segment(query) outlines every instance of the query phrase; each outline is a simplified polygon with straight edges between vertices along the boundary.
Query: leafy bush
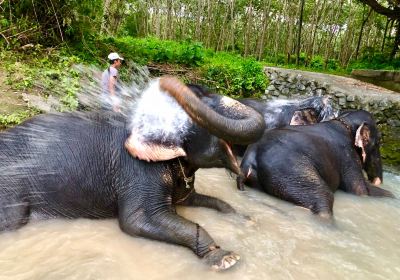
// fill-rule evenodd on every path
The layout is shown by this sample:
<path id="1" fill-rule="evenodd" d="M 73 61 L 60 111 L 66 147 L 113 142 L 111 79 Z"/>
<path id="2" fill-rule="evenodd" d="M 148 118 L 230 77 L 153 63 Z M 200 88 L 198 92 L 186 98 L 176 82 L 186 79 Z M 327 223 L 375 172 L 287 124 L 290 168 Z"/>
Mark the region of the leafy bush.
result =
<path id="1" fill-rule="evenodd" d="M 350 62 L 349 68 L 352 69 L 375 69 L 380 70 L 378 69 L 387 70 L 400 70 L 400 58 L 390 59 L 390 57 L 389 56 L 382 53 L 377 53 L 366 51 L 365 51 L 360 59 L 351 63 Z"/>
<path id="2" fill-rule="evenodd" d="M 322 56 L 316 55 L 318 56 L 314 56 L 311 60 L 310 62 L 310 66 L 313 70 L 314 69 L 322 70 L 324 66 L 324 58 Z"/>
<path id="3" fill-rule="evenodd" d="M 146 64 L 150 62 L 161 63 L 167 63 L 180 64 L 188 66 L 198 66 L 203 63 L 205 50 L 201 43 L 181 42 L 170 41 L 166 40 L 164 41 L 153 37 L 145 38 L 135 38 L 127 36 L 113 39 L 115 38 L 104 38 L 101 42 L 111 44 L 128 59 L 132 60 L 140 64 Z M 103 55 L 106 57 L 107 50 Z"/>
<path id="4" fill-rule="evenodd" d="M 267 83 L 266 75 L 263 72 L 263 65 L 252 58 L 246 59 L 227 53 L 222 52 L 220 53 L 216 53 L 213 57 L 209 58 L 202 68 L 205 78 L 211 82 L 212 86 L 219 90 L 221 92 L 236 97 L 249 97 L 263 93 L 266 87 Z"/>
<path id="5" fill-rule="evenodd" d="M 39 93 L 44 97 L 51 95 L 59 97 L 63 105 L 59 110 L 73 110 L 77 108 L 78 103 L 76 94 L 80 88 L 79 79 L 79 74 L 73 69 L 73 65 L 80 62 L 80 59 L 68 53 L 64 50 L 56 51 L 49 53 L 41 49 L 40 45 L 37 45 L 33 51 L 29 53 L 19 53 L 13 52 L 13 54 L 7 51 L 1 52 L 1 57 L 5 56 L 12 57 L 13 60 L 9 59 L 4 65 L 7 74 L 6 82 L 12 89 L 21 90 L 25 90 L 30 89 Z"/>
<path id="6" fill-rule="evenodd" d="M 11 127 L 21 123 L 22 122 L 26 119 L 38 113 L 38 111 L 34 110 L 25 110 L 27 111 L 18 112 L 10 114 L 5 115 L 1 115 L 0 113 L 0 129 L 3 129 Z"/>
<path id="7" fill-rule="evenodd" d="M 331 70 L 336 70 L 340 68 L 340 66 L 338 60 L 334 59 L 328 59 L 327 63 L 326 64 L 326 69 Z"/>

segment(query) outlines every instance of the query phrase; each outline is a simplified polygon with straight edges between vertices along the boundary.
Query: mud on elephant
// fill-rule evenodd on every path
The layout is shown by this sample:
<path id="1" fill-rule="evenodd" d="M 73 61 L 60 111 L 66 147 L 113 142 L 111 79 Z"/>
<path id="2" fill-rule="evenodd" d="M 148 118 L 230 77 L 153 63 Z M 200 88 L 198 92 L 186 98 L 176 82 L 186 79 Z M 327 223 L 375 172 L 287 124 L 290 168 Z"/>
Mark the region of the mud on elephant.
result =
<path id="1" fill-rule="evenodd" d="M 202 227 L 176 214 L 175 204 L 210 207 L 225 212 L 234 212 L 229 205 L 215 198 L 197 194 L 193 188 L 194 173 L 198 168 L 225 167 L 238 174 L 239 168 L 228 143 L 248 144 L 257 140 L 262 134 L 264 123 L 262 116 L 255 111 L 231 99 L 203 91 L 194 86 L 190 89 L 174 78 L 164 77 L 156 81 L 139 101 L 134 116 L 128 118 L 111 112 L 95 112 L 50 114 L 38 116 L 0 134 L 0 231 L 17 229 L 27 223 L 31 216 L 46 218 L 98 218 L 117 217 L 121 228 L 125 233 L 186 246 L 215 269 L 224 269 L 234 265 L 239 258 L 237 254 L 221 249 Z M 151 109 L 139 106 L 141 102 L 150 104 Z M 163 118 L 172 122 L 157 123 Z M 152 115 L 151 110 L 161 114 Z"/>
<path id="2" fill-rule="evenodd" d="M 309 209 L 314 213 L 327 217 L 331 217 L 333 213 L 334 192 L 338 189 L 358 195 L 393 197 L 390 192 L 375 186 L 382 182 L 382 166 L 379 148 L 380 136 L 373 118 L 370 113 L 361 110 L 342 113 L 338 118 L 326 122 L 303 126 L 288 126 L 267 131 L 257 143 L 250 145 L 245 154 L 241 164 L 242 175 L 238 177 L 238 188 L 243 188 L 243 184 L 257 188 L 277 197 Z M 368 174 L 368 180 L 364 177 L 363 170 Z"/>

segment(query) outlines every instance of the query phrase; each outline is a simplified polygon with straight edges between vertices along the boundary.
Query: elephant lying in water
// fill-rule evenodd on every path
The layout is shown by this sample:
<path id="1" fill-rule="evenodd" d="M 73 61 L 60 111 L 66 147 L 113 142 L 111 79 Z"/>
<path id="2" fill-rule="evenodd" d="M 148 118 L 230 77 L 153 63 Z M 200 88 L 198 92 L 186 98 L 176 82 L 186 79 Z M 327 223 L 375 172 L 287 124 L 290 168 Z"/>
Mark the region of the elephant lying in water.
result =
<path id="1" fill-rule="evenodd" d="M 165 111 L 169 104 L 154 104 L 159 99 L 172 99 L 172 111 L 182 110 L 179 116 L 186 123 L 174 131 L 164 124 L 143 126 L 148 121 L 158 121 L 161 116 L 149 116 L 145 121 L 140 119 L 147 109 L 137 108 L 139 121 L 134 118 L 133 122 L 121 115 L 109 112 L 96 112 L 51 114 L 38 116 L 0 134 L 0 231 L 17 229 L 27 223 L 31 216 L 47 218 L 63 217 L 68 218 L 97 218 L 118 217 L 120 227 L 125 233 L 186 246 L 215 269 L 225 269 L 235 264 L 239 258 L 237 254 L 221 249 L 202 227 L 176 214 L 175 204 L 210 207 L 226 212 L 234 211 L 229 205 L 217 199 L 198 194 L 193 189 L 194 172 L 199 168 L 224 167 L 238 173 L 239 167 L 226 141 L 234 143 L 248 144 L 257 140 L 264 129 L 264 120 L 257 112 L 231 99 L 214 94 L 204 93 L 195 88 L 191 90 L 174 78 L 163 77 L 154 86 L 157 92 L 161 89 L 171 96 L 151 92 L 148 98 L 154 110 Z M 166 134 L 159 136 L 156 129 L 166 130 Z M 166 111 L 168 118 L 171 112 Z"/>
<path id="2" fill-rule="evenodd" d="M 379 134 L 374 120 L 370 113 L 361 110 L 359 111 L 351 111 L 341 114 L 339 118 L 330 121 L 304 126 L 288 126 L 267 131 L 258 142 L 249 146 L 243 158 L 241 165 L 243 175 L 239 176 L 237 181 L 239 189 L 243 188 L 243 184 L 260 189 L 272 195 L 309 209 L 315 214 L 331 217 L 333 213 L 333 192 L 338 189 L 358 195 L 394 197 L 390 192 L 370 184 L 364 177 L 362 170 L 366 171 L 369 181 L 378 186 L 382 180 L 382 166 L 379 148 Z"/>

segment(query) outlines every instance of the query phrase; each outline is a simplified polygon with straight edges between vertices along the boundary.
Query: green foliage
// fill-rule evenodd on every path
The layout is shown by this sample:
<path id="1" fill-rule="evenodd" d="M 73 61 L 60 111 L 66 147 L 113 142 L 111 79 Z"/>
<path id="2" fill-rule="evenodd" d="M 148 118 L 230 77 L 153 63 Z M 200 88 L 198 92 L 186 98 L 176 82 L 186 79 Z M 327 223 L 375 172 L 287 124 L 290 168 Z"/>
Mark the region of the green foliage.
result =
<path id="1" fill-rule="evenodd" d="M 150 62 L 161 63 L 167 63 L 180 64 L 188 66 L 197 66 L 201 65 L 204 59 L 204 49 L 201 43 L 180 42 L 165 40 L 164 41 L 153 37 L 145 38 L 135 38 L 127 36 L 126 37 L 116 38 L 115 39 L 109 38 L 104 39 L 103 42 L 112 43 L 120 52 L 124 54 L 127 59 L 133 60 L 141 64 L 146 64 Z"/>
<path id="2" fill-rule="evenodd" d="M 244 58 L 227 53 L 222 52 L 220 53 L 216 53 L 213 57 L 209 58 L 202 68 L 205 78 L 210 81 L 213 87 L 226 94 L 236 97 L 249 97 L 263 93 L 267 85 L 267 81 L 266 76 L 263 72 L 263 65 L 252 58 L 244 59 Z"/>
<path id="3" fill-rule="evenodd" d="M 153 64 L 169 64 L 176 65 L 176 68 L 189 67 L 193 69 L 200 69 L 200 80 L 222 93 L 237 96 L 252 96 L 263 93 L 267 84 L 266 76 L 263 72 L 263 67 L 261 63 L 252 58 L 245 59 L 239 55 L 232 54 L 224 52 L 215 52 L 209 49 L 205 49 L 201 43 L 188 41 L 181 42 L 166 40 L 161 40 L 153 37 L 145 38 L 134 38 L 129 36 L 119 37 L 120 38 L 106 37 L 91 41 L 90 44 L 86 44 L 86 49 L 79 52 L 78 56 L 91 62 L 94 58 L 91 54 L 95 53 L 99 56 L 96 61 L 104 60 L 110 51 L 115 51 L 119 53 L 124 57 L 127 62 L 132 61 L 138 64 L 144 65 Z M 121 75 L 124 79 L 124 74 L 125 66 L 121 70 Z"/>
<path id="4" fill-rule="evenodd" d="M 319 55 L 315 56 L 311 59 L 310 64 L 310 68 L 315 69 L 322 70 L 324 67 L 324 58 L 321 56 L 317 56 Z"/>
<path id="5" fill-rule="evenodd" d="M 29 53 L 20 53 L 5 51 L 0 53 L 0 58 L 8 57 L 9 59 L 5 61 L 3 65 L 7 73 L 5 81 L 12 89 L 19 90 L 28 90 L 36 92 L 46 98 L 50 95 L 58 97 L 62 103 L 62 107 L 58 110 L 73 110 L 77 108 L 78 103 L 76 94 L 80 88 L 78 72 L 72 66 L 81 61 L 78 57 L 70 54 L 64 50 L 58 51 L 53 51 L 49 53 L 42 49 L 39 44 Z"/>
<path id="6" fill-rule="evenodd" d="M 340 64 L 339 64 L 338 60 L 334 59 L 328 59 L 328 61 L 326 63 L 326 69 L 332 70 L 336 70 L 340 68 Z"/>
<path id="7" fill-rule="evenodd" d="M 16 125 L 33 116 L 38 113 L 38 111 L 33 109 L 29 110 L 27 110 L 10 114 L 2 115 L 0 113 L 0 129 L 3 129 L 11 127 Z"/>
<path id="8" fill-rule="evenodd" d="M 386 55 L 382 53 L 376 53 L 372 50 L 370 49 L 365 50 L 365 51 L 360 59 L 351 63 L 350 62 L 349 68 L 352 69 L 373 69 L 380 70 L 378 69 L 387 70 L 400 70 L 400 57 L 393 59 L 391 59 Z"/>

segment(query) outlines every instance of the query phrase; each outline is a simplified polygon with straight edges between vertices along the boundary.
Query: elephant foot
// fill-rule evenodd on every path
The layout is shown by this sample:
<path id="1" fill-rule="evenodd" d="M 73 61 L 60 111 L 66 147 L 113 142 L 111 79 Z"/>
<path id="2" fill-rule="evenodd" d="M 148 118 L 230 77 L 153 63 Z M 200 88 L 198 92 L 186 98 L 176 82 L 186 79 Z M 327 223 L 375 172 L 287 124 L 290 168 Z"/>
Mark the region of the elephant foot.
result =
<path id="1" fill-rule="evenodd" d="M 211 266 L 212 269 L 217 271 L 224 270 L 225 270 L 231 267 L 236 264 L 236 262 L 240 259 L 239 255 L 233 252 L 229 252 L 224 250 L 217 247 L 214 247 L 213 249 L 204 256 L 204 258 L 207 264 Z"/>

